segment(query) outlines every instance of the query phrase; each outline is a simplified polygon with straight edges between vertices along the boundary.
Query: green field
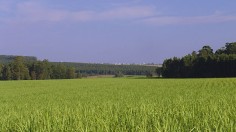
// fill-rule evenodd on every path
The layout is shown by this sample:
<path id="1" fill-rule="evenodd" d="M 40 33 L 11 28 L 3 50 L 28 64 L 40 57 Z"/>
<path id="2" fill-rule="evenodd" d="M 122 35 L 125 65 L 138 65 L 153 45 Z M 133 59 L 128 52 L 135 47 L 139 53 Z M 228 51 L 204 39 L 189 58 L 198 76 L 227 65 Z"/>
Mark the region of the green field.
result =
<path id="1" fill-rule="evenodd" d="M 123 78 L 119 79 L 111 78 L 103 78 L 99 79 L 62 80 L 34 81 L 14 81 L 0 82 L 0 131 L 91 131 L 148 131 L 236 131 L 236 79 L 145 79 Z"/>

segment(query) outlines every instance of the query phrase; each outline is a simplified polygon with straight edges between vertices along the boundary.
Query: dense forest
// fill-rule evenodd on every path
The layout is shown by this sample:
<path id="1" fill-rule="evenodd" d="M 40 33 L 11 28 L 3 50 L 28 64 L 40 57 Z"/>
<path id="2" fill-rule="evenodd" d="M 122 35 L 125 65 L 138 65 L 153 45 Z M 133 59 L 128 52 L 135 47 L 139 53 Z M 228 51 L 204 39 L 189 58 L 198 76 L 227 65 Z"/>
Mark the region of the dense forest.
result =
<path id="1" fill-rule="evenodd" d="M 85 77 L 95 75 L 122 75 L 149 75 L 154 73 L 156 68 L 156 67 L 151 66 L 133 65 L 123 65 L 101 64 L 94 64 L 84 63 L 54 62 L 50 62 L 47 60 L 39 61 L 36 57 L 20 56 L 5 56 L 1 55 L 0 58 L 0 80 L 35 80 L 58 79 L 69 79 Z"/>
<path id="2" fill-rule="evenodd" d="M 3 64 L 0 64 L 0 79 L 3 80 L 31 80 L 29 79 L 36 80 L 55 79 L 69 79 L 76 78 L 78 75 L 76 73 L 74 68 L 72 67 L 65 67 L 67 66 L 61 64 L 55 65 L 50 64 L 47 60 L 39 61 L 28 61 L 26 57 L 26 60 L 25 57 L 18 56 L 13 58 L 15 59 L 11 62 Z"/>
<path id="3" fill-rule="evenodd" d="M 150 73 L 155 73 L 155 71 L 156 67 L 154 66 L 136 65 L 123 65 L 105 64 L 97 64 L 83 63 L 79 63 L 61 62 L 63 63 L 57 62 L 52 63 L 55 64 L 62 64 L 66 66 L 73 67 L 75 68 L 75 70 L 83 75 L 113 75 L 119 72 L 123 73 L 125 75 L 146 75 Z"/>
<path id="4" fill-rule="evenodd" d="M 162 75 L 163 77 L 170 78 L 186 78 L 191 77 L 189 78 L 210 77 L 236 77 L 236 42 L 232 42 L 234 43 L 226 43 L 225 46 L 219 49 L 214 52 L 212 48 L 209 46 L 203 46 L 198 52 L 194 51 L 192 53 L 185 56 L 181 58 L 173 57 L 175 58 L 168 59 L 163 62 Z"/>

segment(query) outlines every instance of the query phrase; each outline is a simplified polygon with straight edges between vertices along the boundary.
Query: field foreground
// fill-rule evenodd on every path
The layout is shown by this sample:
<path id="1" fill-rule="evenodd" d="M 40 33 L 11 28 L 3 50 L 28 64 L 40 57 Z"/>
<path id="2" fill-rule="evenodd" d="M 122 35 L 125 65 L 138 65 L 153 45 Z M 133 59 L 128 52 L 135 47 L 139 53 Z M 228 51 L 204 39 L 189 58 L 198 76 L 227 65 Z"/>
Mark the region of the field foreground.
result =
<path id="1" fill-rule="evenodd" d="M 236 79 L 144 79 L 125 79 L 103 78 L 101 79 L 62 80 L 34 81 L 18 81 L 0 82 L 0 131 L 118 131 L 116 132 L 125 131 L 236 131 Z"/>

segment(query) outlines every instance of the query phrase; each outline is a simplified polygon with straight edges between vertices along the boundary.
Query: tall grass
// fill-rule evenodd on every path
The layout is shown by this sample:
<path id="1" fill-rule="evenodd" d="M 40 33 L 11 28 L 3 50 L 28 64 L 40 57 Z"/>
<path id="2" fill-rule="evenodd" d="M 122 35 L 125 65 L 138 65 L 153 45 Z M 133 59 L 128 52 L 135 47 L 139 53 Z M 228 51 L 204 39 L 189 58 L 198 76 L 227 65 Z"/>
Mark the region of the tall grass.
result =
<path id="1" fill-rule="evenodd" d="M 18 81 L 0 82 L 0 131 L 91 131 L 145 131 L 232 131 L 236 131 L 236 79 L 144 79 L 122 79 L 104 78 L 102 79 L 61 80 L 39 81 Z"/>

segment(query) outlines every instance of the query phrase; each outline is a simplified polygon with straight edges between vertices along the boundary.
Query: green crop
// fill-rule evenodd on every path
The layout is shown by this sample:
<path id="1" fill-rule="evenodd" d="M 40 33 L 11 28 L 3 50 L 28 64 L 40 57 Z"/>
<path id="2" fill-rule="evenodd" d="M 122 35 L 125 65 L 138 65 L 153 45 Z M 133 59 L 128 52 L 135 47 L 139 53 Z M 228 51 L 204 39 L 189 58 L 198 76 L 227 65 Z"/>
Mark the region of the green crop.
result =
<path id="1" fill-rule="evenodd" d="M 16 81 L 0 82 L 0 131 L 84 131 L 118 131 L 116 132 L 127 131 L 133 132 L 140 131 L 204 131 L 236 131 L 236 79 L 233 78 L 229 79 L 153 79 L 103 78 L 101 79 L 60 80 L 34 81 Z"/>

